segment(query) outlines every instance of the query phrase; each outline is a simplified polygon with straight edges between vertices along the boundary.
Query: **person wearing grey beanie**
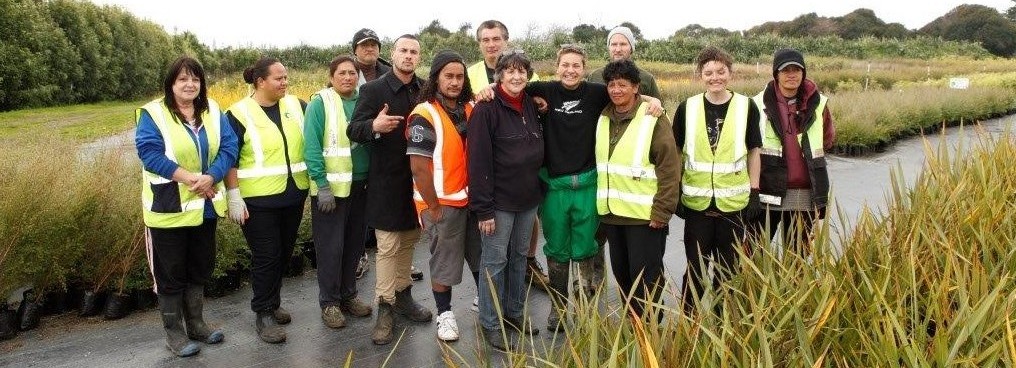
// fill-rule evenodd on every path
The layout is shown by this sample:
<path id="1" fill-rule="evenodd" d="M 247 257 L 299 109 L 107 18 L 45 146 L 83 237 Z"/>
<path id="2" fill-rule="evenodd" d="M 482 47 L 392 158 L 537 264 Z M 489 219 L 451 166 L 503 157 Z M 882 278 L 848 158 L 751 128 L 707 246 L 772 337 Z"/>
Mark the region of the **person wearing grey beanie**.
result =
<path id="1" fill-rule="evenodd" d="M 817 222 L 825 217 L 830 185 L 825 154 L 834 144 L 835 130 L 826 95 L 820 93 L 816 84 L 807 78 L 807 65 L 801 52 L 791 48 L 783 48 L 774 53 L 772 66 L 773 78 L 754 99 L 762 111 L 763 147 L 761 156 L 760 201 L 768 211 L 766 218 L 762 218 L 755 231 L 772 239 L 781 227 L 782 244 L 790 251 L 794 251 L 806 257 L 809 252 L 812 230 Z"/>
<path id="2" fill-rule="evenodd" d="M 619 26 L 614 28 L 608 33 L 607 40 L 609 61 L 615 61 L 625 59 L 635 60 L 632 57 L 637 41 L 633 32 L 629 27 Z M 660 91 L 653 75 L 640 68 L 639 69 L 639 76 L 641 81 L 639 87 L 639 94 L 651 96 L 660 99 L 661 97 Z M 587 81 L 605 84 L 602 74 L 603 68 L 599 68 L 591 71 L 587 78 Z"/>

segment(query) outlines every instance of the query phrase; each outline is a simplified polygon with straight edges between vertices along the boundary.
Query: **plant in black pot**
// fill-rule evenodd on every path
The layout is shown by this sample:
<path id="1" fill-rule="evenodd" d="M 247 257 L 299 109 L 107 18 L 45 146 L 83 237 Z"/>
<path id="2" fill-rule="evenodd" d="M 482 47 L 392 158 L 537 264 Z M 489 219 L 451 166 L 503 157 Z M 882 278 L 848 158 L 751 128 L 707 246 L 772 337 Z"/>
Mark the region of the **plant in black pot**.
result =
<path id="1" fill-rule="evenodd" d="M 114 265 L 114 276 L 116 280 L 115 287 L 107 299 L 103 312 L 103 317 L 108 320 L 114 320 L 122 318 L 128 315 L 132 312 L 134 305 L 129 287 L 145 283 L 142 278 L 144 274 L 144 266 L 146 262 L 144 252 L 144 229 L 138 229 L 131 241 L 126 252 L 121 253 L 121 258 Z"/>

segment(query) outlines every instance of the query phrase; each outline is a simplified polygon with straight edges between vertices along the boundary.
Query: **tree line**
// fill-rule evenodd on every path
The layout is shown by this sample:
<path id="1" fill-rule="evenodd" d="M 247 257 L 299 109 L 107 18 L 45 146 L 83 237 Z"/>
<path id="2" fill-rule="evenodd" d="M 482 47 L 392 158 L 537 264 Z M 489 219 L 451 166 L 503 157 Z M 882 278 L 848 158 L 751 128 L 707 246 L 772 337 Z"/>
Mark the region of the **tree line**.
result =
<path id="1" fill-rule="evenodd" d="M 292 68 L 315 68 L 324 65 L 336 55 L 349 53 L 348 45 L 276 47 L 230 47 L 213 50 L 201 43 L 193 33 L 168 34 L 159 24 L 137 18 L 119 7 L 98 5 L 77 0 L 0 0 L 0 66 L 0 111 L 23 108 L 115 100 L 134 100 L 157 94 L 162 71 L 169 62 L 182 54 L 199 58 L 213 77 L 237 73 L 263 55 L 277 57 Z M 812 12 L 786 22 L 768 22 L 742 32 L 688 25 L 664 40 L 644 40 L 639 28 L 631 22 L 621 23 L 632 29 L 637 39 L 645 41 L 636 51 L 640 60 L 688 63 L 704 45 L 715 44 L 730 50 L 739 61 L 766 58 L 776 48 L 792 45 L 814 55 L 859 58 L 893 57 L 918 58 L 957 55 L 979 58 L 992 56 L 1013 57 L 1016 53 L 1016 5 L 1004 14 L 983 5 L 961 5 L 918 30 L 908 30 L 899 23 L 885 23 L 869 9 L 859 9 L 841 17 L 820 17 Z M 582 24 L 569 29 L 559 27 L 541 35 L 515 40 L 535 60 L 553 59 L 557 45 L 570 42 L 585 44 L 592 60 L 606 59 L 606 27 Z M 452 32 L 435 20 L 419 32 L 425 51 L 424 60 L 439 49 L 455 49 L 470 61 L 480 58 L 469 23 Z"/>

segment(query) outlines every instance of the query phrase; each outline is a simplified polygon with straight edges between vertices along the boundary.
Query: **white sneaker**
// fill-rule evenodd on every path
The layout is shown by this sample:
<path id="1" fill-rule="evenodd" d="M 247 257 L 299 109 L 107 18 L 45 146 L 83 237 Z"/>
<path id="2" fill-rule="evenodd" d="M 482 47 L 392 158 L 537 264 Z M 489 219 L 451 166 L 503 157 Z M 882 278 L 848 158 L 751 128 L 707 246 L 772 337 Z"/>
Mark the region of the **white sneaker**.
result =
<path id="1" fill-rule="evenodd" d="M 437 335 L 440 340 L 445 341 L 457 341 L 459 338 L 459 333 L 456 320 L 453 311 L 446 311 L 437 316 L 436 320 L 437 326 Z"/>
<path id="2" fill-rule="evenodd" d="M 473 311 L 478 313 L 479 311 L 478 300 L 478 296 L 475 296 L 473 300 L 470 309 Z"/>

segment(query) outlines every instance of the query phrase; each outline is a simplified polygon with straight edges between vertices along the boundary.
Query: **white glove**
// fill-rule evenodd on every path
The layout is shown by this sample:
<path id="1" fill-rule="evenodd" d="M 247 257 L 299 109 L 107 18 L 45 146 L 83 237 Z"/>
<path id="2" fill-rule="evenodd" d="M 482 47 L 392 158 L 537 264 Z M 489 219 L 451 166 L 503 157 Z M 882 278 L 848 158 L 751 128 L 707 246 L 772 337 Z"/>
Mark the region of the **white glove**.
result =
<path id="1" fill-rule="evenodd" d="M 227 189 L 226 193 L 228 200 L 227 202 L 228 206 L 228 216 L 230 219 L 238 224 L 243 225 L 248 217 L 248 213 L 245 202 L 241 196 L 239 188 L 234 188 L 232 189 Z"/>

